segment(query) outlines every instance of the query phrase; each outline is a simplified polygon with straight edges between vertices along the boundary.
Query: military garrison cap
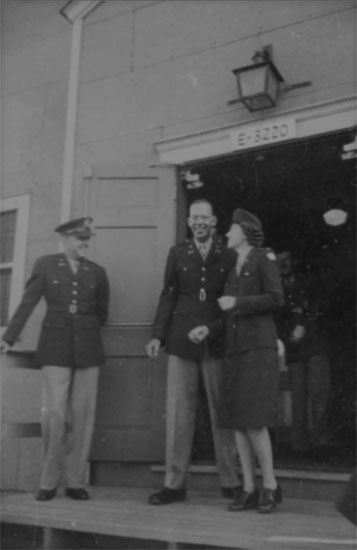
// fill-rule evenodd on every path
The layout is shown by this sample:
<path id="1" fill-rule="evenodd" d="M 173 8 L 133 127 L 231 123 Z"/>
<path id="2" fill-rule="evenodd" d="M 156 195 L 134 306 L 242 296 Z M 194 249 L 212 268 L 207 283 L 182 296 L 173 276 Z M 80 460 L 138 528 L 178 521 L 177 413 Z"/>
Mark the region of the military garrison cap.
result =
<path id="1" fill-rule="evenodd" d="M 90 217 L 84 217 L 75 219 L 62 224 L 55 228 L 55 232 L 59 233 L 62 235 L 70 235 L 77 236 L 90 237 L 94 235 L 91 225 L 94 220 Z"/>

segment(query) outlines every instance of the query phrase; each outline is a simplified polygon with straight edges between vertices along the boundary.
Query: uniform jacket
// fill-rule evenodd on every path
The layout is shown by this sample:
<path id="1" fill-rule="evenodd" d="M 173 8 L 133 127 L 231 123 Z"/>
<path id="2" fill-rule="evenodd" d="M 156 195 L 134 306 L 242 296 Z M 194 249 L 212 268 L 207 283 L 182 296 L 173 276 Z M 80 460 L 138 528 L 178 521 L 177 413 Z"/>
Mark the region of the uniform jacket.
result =
<path id="1" fill-rule="evenodd" d="M 189 331 L 196 326 L 209 323 L 221 315 L 217 302 L 217 298 L 222 295 L 225 281 L 229 272 L 236 262 L 236 253 L 232 250 L 228 250 L 221 240 L 214 238 L 207 259 L 203 260 L 192 239 L 171 248 L 168 255 L 164 279 L 164 286 L 161 293 L 155 318 L 152 337 L 161 339 L 167 353 L 190 359 L 198 360 L 202 355 L 204 344 L 198 345 L 191 342 L 188 337 Z M 208 339 L 209 352 L 215 356 L 220 356 L 222 352 L 222 342 L 214 339 Z"/>
<path id="2" fill-rule="evenodd" d="M 27 283 L 23 297 L 3 336 L 4 340 L 10 343 L 15 342 L 30 315 L 42 297 L 46 300 L 47 310 L 42 324 L 37 353 L 38 360 L 40 365 L 74 366 L 78 367 L 97 366 L 104 362 L 104 352 L 100 327 L 105 323 L 107 316 L 109 292 L 109 284 L 104 268 L 93 262 L 86 259 L 81 260 L 76 275 L 72 271 L 65 254 L 55 254 L 41 257 L 36 261 L 30 278 Z"/>
<path id="3" fill-rule="evenodd" d="M 236 305 L 217 321 L 209 326 L 210 332 L 216 334 L 225 323 L 225 355 L 235 355 L 250 350 L 262 348 L 277 348 L 277 333 L 274 318 L 274 312 L 284 304 L 284 298 L 277 261 L 273 252 L 268 249 L 252 248 L 238 276 L 235 267 L 229 272 L 224 291 L 224 295 L 236 297 Z"/>
<path id="4" fill-rule="evenodd" d="M 304 360 L 312 355 L 327 354 L 329 349 L 326 326 L 326 319 L 328 312 L 329 305 L 327 293 L 319 280 L 313 280 L 312 277 L 292 274 L 282 279 L 285 296 L 285 302 L 284 307 L 278 312 L 277 321 L 279 338 L 284 342 L 286 351 L 286 359 L 288 363 Z M 304 337 L 296 343 L 291 341 L 291 336 L 296 325 L 302 325 L 306 331 Z"/>

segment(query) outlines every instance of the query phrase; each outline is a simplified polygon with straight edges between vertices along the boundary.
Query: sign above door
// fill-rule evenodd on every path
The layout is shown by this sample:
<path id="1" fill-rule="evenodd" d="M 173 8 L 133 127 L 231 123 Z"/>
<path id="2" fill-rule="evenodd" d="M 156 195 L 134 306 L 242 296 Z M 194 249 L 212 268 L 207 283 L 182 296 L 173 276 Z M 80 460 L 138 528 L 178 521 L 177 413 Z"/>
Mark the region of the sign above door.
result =
<path id="1" fill-rule="evenodd" d="M 263 146 L 273 143 L 294 139 L 296 136 L 296 123 L 295 118 L 285 118 L 283 119 L 277 119 L 269 121 L 259 121 L 261 122 L 241 126 L 230 133 L 231 146 L 232 151 Z"/>
<path id="2" fill-rule="evenodd" d="M 298 139 L 335 132 L 353 127 L 357 124 L 356 113 L 356 96 L 345 97 L 345 98 L 330 100 L 317 104 L 306 106 L 289 111 L 273 117 L 266 118 L 262 120 L 210 129 L 199 132 L 164 139 L 155 143 L 160 162 L 164 165 L 182 165 L 189 162 L 225 155 L 247 148 L 262 146 L 283 140 Z M 254 134 L 249 140 L 246 134 L 240 135 L 250 129 L 260 130 L 260 134 Z M 285 127 L 286 121 L 291 121 L 291 126 Z M 251 144 L 254 139 L 258 141 Z M 238 140 L 239 135 L 241 144 Z"/>

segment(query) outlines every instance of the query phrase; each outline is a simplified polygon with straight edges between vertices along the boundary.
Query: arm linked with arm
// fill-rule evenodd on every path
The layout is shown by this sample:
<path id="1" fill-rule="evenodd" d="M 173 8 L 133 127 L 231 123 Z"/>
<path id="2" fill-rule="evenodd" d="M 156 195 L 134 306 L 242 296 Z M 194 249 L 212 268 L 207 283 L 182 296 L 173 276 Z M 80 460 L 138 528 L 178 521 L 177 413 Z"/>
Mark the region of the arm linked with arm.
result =
<path id="1" fill-rule="evenodd" d="M 233 310 L 234 315 L 238 316 L 247 315 L 258 313 L 267 313 L 277 311 L 284 303 L 284 294 L 280 278 L 278 267 L 275 261 L 270 259 L 265 255 L 260 256 L 260 270 L 262 281 L 263 290 L 261 294 L 245 296 L 236 296 L 236 304 Z"/>

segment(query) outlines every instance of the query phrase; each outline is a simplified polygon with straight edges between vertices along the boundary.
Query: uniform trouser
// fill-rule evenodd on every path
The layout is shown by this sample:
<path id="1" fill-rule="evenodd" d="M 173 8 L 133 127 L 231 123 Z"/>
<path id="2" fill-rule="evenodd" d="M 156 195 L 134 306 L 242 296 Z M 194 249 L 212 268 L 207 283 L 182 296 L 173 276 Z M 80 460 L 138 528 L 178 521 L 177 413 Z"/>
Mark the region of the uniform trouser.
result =
<path id="1" fill-rule="evenodd" d="M 200 363 L 182 358 L 169 354 L 168 364 L 166 435 L 166 465 L 165 486 L 172 489 L 177 489 L 184 486 L 191 455 L 195 425 L 196 410 L 199 378 L 199 372 L 201 368 L 209 407 L 217 466 L 222 487 L 233 487 L 239 485 L 237 470 L 237 453 L 234 438 L 234 432 L 230 430 L 222 430 L 217 428 L 217 410 L 220 388 L 222 368 L 222 360 L 206 356 Z"/>
<path id="2" fill-rule="evenodd" d="M 94 426 L 99 367 L 89 367 L 73 369 L 68 367 L 50 366 L 43 366 L 42 371 L 42 435 L 44 447 L 44 457 L 40 485 L 44 489 L 57 488 L 64 468 L 66 487 L 78 488 L 84 485 L 88 457 Z"/>
<path id="3" fill-rule="evenodd" d="M 327 437 L 326 412 L 330 390 L 330 367 L 328 357 L 324 354 L 319 354 L 308 357 L 303 361 L 295 362 L 289 364 L 290 377 L 292 392 L 292 447 L 296 450 L 302 450 L 306 449 L 310 446 L 317 446 L 325 444 Z M 309 438 L 309 407 L 311 415 L 311 433 Z"/>

